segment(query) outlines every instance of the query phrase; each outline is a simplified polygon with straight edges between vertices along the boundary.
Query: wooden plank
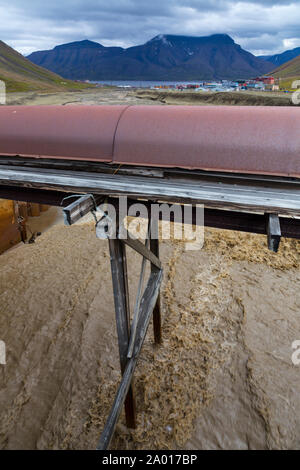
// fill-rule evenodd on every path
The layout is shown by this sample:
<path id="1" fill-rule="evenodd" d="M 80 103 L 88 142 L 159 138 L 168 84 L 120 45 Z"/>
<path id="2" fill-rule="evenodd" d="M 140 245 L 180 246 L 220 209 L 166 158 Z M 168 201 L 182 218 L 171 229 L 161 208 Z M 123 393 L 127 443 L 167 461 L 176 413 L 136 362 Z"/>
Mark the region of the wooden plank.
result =
<path id="1" fill-rule="evenodd" d="M 136 251 L 157 267 L 155 268 L 161 269 L 161 263 L 159 259 L 149 250 L 148 250 L 144 244 L 137 239 L 131 239 L 129 234 L 127 238 L 123 240 L 126 244 Z"/>
<path id="2" fill-rule="evenodd" d="M 170 175 L 181 176 L 185 177 L 190 175 L 194 177 L 199 176 L 202 178 L 217 179 L 215 178 L 229 179 L 248 180 L 274 183 L 275 182 L 291 183 L 300 184 L 299 178 L 268 175 L 261 174 L 257 175 L 249 173 L 238 173 L 193 169 L 170 167 L 156 167 L 136 165 L 124 165 L 93 161 L 73 160 L 66 160 L 59 158 L 39 158 L 12 156 L 6 156 L 0 155 L 0 165 L 36 168 L 46 168 L 61 169 L 100 173 L 106 173 L 115 174 L 117 169 L 118 174 L 136 175 L 137 176 L 162 177 Z"/>
<path id="3" fill-rule="evenodd" d="M 120 362 L 122 375 L 123 375 L 127 365 L 127 354 L 129 342 L 129 326 L 130 318 L 128 292 L 127 275 L 126 258 L 125 247 L 121 241 L 117 239 L 109 239 L 109 244 L 111 263 L 111 267 L 113 287 L 116 321 L 119 349 Z M 135 402 L 133 388 L 132 384 L 128 389 L 125 405 L 126 423 L 129 428 L 135 428 L 136 424 Z"/>
<path id="4" fill-rule="evenodd" d="M 160 295 L 159 293 L 153 312 L 153 324 L 154 340 L 156 344 L 161 344 L 162 340 L 161 321 L 161 306 Z M 154 253 L 157 258 L 159 258 L 159 239 L 150 237 L 150 250 Z M 158 221 L 151 220 L 151 230 L 152 234 L 159 236 L 158 231 Z M 151 264 L 151 271 L 155 273 L 155 267 Z M 155 228 L 154 223 L 156 226 Z"/>
<path id="5" fill-rule="evenodd" d="M 85 171 L 99 173 L 119 174 L 152 177 L 157 177 L 161 178 L 164 177 L 164 169 L 145 166 L 123 165 L 93 161 L 73 160 L 65 160 L 56 158 L 41 158 L 4 156 L 0 156 L 0 165 L 22 166 L 30 168 L 45 168 L 61 170 L 63 169 L 68 170 Z"/>
<path id="6" fill-rule="evenodd" d="M 153 309 L 157 299 L 162 278 L 162 271 L 156 271 L 150 275 L 149 280 L 141 301 L 141 308 L 133 357 L 128 361 L 120 384 L 110 413 L 98 444 L 97 450 L 104 450 L 109 447 L 114 431 L 120 415 L 124 401 L 129 389 L 140 352 L 147 332 Z"/>
<path id="7" fill-rule="evenodd" d="M 251 233 L 267 234 L 265 216 L 261 214 L 246 212 L 223 210 L 219 208 L 215 209 L 205 207 L 204 212 L 204 225 L 210 227 L 221 229 L 233 230 Z M 53 190 L 47 190 L 33 189 L 24 187 L 0 186 L 0 198 L 4 199 L 42 203 L 54 206 L 62 206 L 62 199 L 71 193 L 61 192 Z M 300 239 L 300 220 L 296 218 L 283 217 L 279 217 L 283 237 Z M 135 200 L 128 197 L 128 207 L 138 202 L 150 207 L 150 202 L 146 200 Z M 192 224 L 196 225 L 197 221 L 194 208 L 193 210 Z M 160 212 L 160 220 L 165 220 Z M 172 220 L 172 212 L 171 214 L 171 222 Z"/>
<path id="8" fill-rule="evenodd" d="M 142 259 L 141 270 L 139 279 L 135 305 L 134 310 L 132 322 L 130 332 L 130 338 L 128 351 L 127 355 L 128 359 L 132 357 L 135 341 L 136 335 L 136 331 L 139 318 L 140 304 L 141 300 L 142 290 L 144 283 L 145 272 L 146 264 L 146 259 L 143 255 Z M 145 246 L 148 251 L 149 249 L 149 244 L 150 238 L 149 240 L 150 234 L 149 229 L 150 225 L 148 220 L 148 226 L 147 237 L 145 242 Z"/>
<path id="9" fill-rule="evenodd" d="M 147 178 L 122 175 L 98 174 L 86 172 L 66 171 L 55 171 L 47 169 L 16 168 L 0 165 L 0 184 L 5 184 L 44 189 L 61 189 L 65 191 L 82 192 L 111 195 L 124 195 L 187 203 L 202 203 L 209 207 L 225 207 L 229 209 L 236 209 L 260 212 L 271 212 L 283 214 L 300 215 L 300 194 L 299 185 L 292 184 L 287 188 L 278 183 L 273 187 L 256 185 L 238 184 L 238 180 L 233 184 L 221 180 L 217 182 L 209 182 L 196 178 Z"/>
<path id="10" fill-rule="evenodd" d="M 120 416 L 125 399 L 128 394 L 130 389 L 130 385 L 136 365 L 137 359 L 136 358 L 129 360 L 129 361 L 124 371 L 121 382 L 116 395 L 111 411 L 107 420 L 99 441 L 97 446 L 97 450 L 106 450 L 109 446 L 115 430 L 116 425 Z"/>

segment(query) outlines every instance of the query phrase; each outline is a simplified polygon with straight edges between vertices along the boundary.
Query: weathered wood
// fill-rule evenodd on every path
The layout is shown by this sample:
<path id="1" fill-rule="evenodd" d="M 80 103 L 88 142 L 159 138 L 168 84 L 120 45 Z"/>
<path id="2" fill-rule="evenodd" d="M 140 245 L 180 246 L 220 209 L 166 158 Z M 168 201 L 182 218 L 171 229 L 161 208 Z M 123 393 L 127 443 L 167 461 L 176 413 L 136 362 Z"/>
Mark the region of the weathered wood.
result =
<path id="1" fill-rule="evenodd" d="M 139 318 L 139 314 L 142 291 L 144 282 L 146 263 L 146 259 L 143 255 L 142 259 L 141 270 L 139 279 L 135 305 L 133 317 L 130 332 L 130 338 L 128 351 L 127 355 L 128 359 L 132 357 L 136 336 L 136 331 Z M 148 227 L 146 239 L 145 244 L 146 249 L 149 250 L 150 236 L 150 225 L 148 220 Z"/>
<path id="2" fill-rule="evenodd" d="M 120 362 L 122 375 L 123 375 L 127 365 L 127 354 L 129 342 L 129 324 L 130 320 L 129 303 L 126 258 L 125 246 L 119 239 L 109 239 L 109 244 L 111 263 L 111 267 L 113 286 L 114 298 L 116 321 L 118 338 Z M 132 384 L 128 389 L 128 393 L 125 402 L 126 425 L 131 428 L 135 428 L 136 424 L 135 409 L 135 403 L 133 387 Z"/>
<path id="3" fill-rule="evenodd" d="M 27 228 L 26 224 L 28 217 L 28 204 L 20 202 L 14 202 L 15 223 L 16 224 L 18 224 L 18 228 L 22 242 L 25 243 L 27 239 Z"/>
<path id="4" fill-rule="evenodd" d="M 196 178 L 186 177 L 151 178 L 113 174 L 104 174 L 98 173 L 61 170 L 23 168 L 0 165 L 0 184 L 43 189 L 60 189 L 64 191 L 80 192 L 110 195 L 124 195 L 186 203 L 202 203 L 209 207 L 224 207 L 228 209 L 235 209 L 259 212 L 271 212 L 283 214 L 300 215 L 300 197 L 299 184 L 281 184 L 256 185 L 254 180 L 247 185 L 244 181 L 240 183 L 238 179 L 233 182 L 225 181 L 220 177 L 218 181 L 208 181 L 200 176 Z"/>
<path id="5" fill-rule="evenodd" d="M 46 168 L 58 170 L 62 169 L 100 173 L 105 173 L 116 174 L 116 170 L 119 175 L 122 174 L 138 176 L 160 177 L 177 176 L 186 177 L 190 175 L 208 179 L 224 179 L 245 180 L 257 182 L 265 182 L 294 183 L 299 185 L 299 179 L 294 177 L 290 177 L 266 175 L 261 174 L 257 175 L 253 174 L 237 173 L 192 169 L 142 166 L 136 165 L 124 165 L 93 161 L 73 160 L 68 159 L 66 160 L 54 158 L 38 158 L 14 156 L 6 156 L 0 155 L 0 165 L 34 168 Z"/>
<path id="6" fill-rule="evenodd" d="M 161 263 L 159 259 L 141 242 L 137 239 L 132 239 L 127 233 L 128 237 L 123 240 L 125 244 L 126 244 L 136 251 L 157 267 L 155 268 L 161 269 Z"/>
<path id="7" fill-rule="evenodd" d="M 128 361 L 111 410 L 97 447 L 97 450 L 103 450 L 107 449 L 110 443 L 118 420 L 121 412 L 124 401 L 129 389 L 137 362 L 139 354 L 143 344 L 147 331 L 151 317 L 152 312 L 157 299 L 162 278 L 162 271 L 156 271 L 151 274 L 141 301 L 139 320 L 133 357 Z"/>
<path id="8" fill-rule="evenodd" d="M 160 344 L 162 342 L 161 321 L 161 314 L 160 293 L 158 296 L 153 312 L 153 325 L 154 339 L 156 344 Z M 159 258 L 159 239 L 150 237 L 150 250 L 154 253 L 157 258 Z M 158 231 L 158 221 L 151 220 L 151 230 L 152 234 L 159 236 Z M 154 272 L 155 270 L 154 266 L 151 264 L 151 271 Z M 155 228 L 154 223 L 156 226 Z"/>
<path id="9" fill-rule="evenodd" d="M 234 211 L 218 209 L 213 209 L 206 207 L 204 209 L 204 226 L 230 230 L 234 230 L 251 233 L 267 234 L 265 216 L 262 214 L 247 212 Z M 0 186 L 0 198 L 19 201 L 36 202 L 46 204 L 53 206 L 61 206 L 64 198 L 68 195 L 73 193 L 60 192 L 52 190 L 44 190 L 21 187 L 5 186 Z M 283 217 L 279 217 L 283 237 L 300 239 L 300 220 L 296 218 Z M 143 202 L 148 207 L 149 201 L 134 200 L 128 197 L 128 207 L 132 204 L 139 202 Z M 195 208 L 193 208 L 192 221 L 193 226 L 197 224 L 197 220 L 195 216 Z M 160 220 L 164 220 L 164 214 L 160 213 L 159 216 Z M 170 222 L 173 221 L 171 212 Z"/>
<path id="10" fill-rule="evenodd" d="M 164 169 L 144 166 L 123 165 L 93 161 L 75 160 L 69 160 L 45 158 L 40 158 L 4 156 L 0 155 L 0 165 L 22 166 L 30 168 L 47 168 L 61 170 L 63 169 L 68 170 L 85 171 L 98 173 L 119 174 L 162 178 L 164 175 Z"/>
<path id="11" fill-rule="evenodd" d="M 277 214 L 267 214 L 267 224 L 268 244 L 268 248 L 275 253 L 278 252 L 281 236 L 281 231 L 279 218 Z"/>

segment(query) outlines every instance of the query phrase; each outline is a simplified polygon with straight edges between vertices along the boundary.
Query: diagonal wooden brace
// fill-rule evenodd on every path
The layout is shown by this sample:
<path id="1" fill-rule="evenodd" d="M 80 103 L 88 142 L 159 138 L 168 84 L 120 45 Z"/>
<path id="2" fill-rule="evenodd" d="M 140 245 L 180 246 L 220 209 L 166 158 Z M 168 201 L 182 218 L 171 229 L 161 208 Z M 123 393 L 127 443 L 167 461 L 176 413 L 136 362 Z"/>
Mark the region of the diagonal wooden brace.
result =
<path id="1" fill-rule="evenodd" d="M 151 274 L 146 288 L 141 301 L 141 307 L 133 358 L 128 360 L 126 367 L 107 421 L 100 438 L 97 448 L 97 450 L 103 450 L 107 449 L 110 443 L 126 397 L 128 393 L 141 348 L 143 344 L 151 318 L 154 306 L 157 300 L 162 279 L 162 271 L 152 272 Z"/>

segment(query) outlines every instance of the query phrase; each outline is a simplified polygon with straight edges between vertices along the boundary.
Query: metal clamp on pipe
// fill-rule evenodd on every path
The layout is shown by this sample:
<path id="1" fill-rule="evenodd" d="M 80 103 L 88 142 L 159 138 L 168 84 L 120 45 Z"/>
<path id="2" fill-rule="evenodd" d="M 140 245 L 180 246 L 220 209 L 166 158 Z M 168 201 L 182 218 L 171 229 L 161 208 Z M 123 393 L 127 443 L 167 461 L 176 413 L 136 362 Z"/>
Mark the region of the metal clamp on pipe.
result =
<path id="1" fill-rule="evenodd" d="M 75 201 L 69 205 L 67 207 L 63 208 L 64 220 L 65 225 L 72 225 L 78 221 L 78 220 L 86 215 L 90 212 L 96 212 L 98 205 L 103 201 L 103 197 L 99 196 L 95 196 L 92 194 L 81 195 L 80 194 L 76 195 L 71 195 L 66 197 L 62 200 L 62 204 L 69 198 L 78 197 Z"/>
<path id="2" fill-rule="evenodd" d="M 276 253 L 278 252 L 281 236 L 281 232 L 280 221 L 278 215 L 279 214 L 267 214 L 267 224 L 268 244 L 268 249 Z"/>

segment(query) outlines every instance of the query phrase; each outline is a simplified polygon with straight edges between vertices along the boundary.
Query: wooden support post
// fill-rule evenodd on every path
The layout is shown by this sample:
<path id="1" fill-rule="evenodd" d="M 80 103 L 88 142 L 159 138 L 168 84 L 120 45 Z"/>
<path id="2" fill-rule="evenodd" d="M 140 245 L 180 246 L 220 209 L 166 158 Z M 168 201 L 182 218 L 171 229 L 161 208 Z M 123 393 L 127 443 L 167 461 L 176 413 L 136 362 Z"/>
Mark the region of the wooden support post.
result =
<path id="1" fill-rule="evenodd" d="M 127 354 L 129 342 L 129 326 L 130 320 L 129 301 L 128 288 L 127 269 L 125 245 L 118 239 L 109 239 L 109 244 L 114 297 L 116 320 L 119 348 L 120 362 L 122 375 L 123 375 L 128 361 L 127 358 Z M 133 386 L 131 385 L 128 390 L 125 402 L 126 425 L 130 428 L 136 428 L 136 416 Z"/>
<path id="2" fill-rule="evenodd" d="M 122 379 L 120 384 L 109 416 L 100 438 L 97 448 L 99 450 L 103 450 L 107 449 L 111 441 L 126 395 L 128 396 L 128 391 L 142 346 L 144 342 L 148 327 L 157 298 L 162 278 L 162 270 L 158 270 L 155 272 L 151 273 L 144 293 L 141 300 L 141 306 L 133 357 L 128 360 Z"/>
<path id="3" fill-rule="evenodd" d="M 160 294 L 158 294 L 157 300 L 153 312 L 153 323 L 154 339 L 156 344 L 160 344 L 162 342 L 161 321 L 161 311 Z M 150 250 L 159 260 L 159 241 L 158 220 L 154 221 L 152 218 L 151 222 L 150 245 Z M 151 272 L 153 273 L 156 269 L 155 265 L 151 264 Z M 154 238 L 151 237 L 153 233 Z"/>
<path id="4" fill-rule="evenodd" d="M 27 204 L 17 202 L 14 203 L 15 217 L 16 219 L 18 224 L 18 228 L 20 233 L 21 240 L 24 244 L 26 242 L 27 236 L 26 222 L 28 217 L 27 210 Z"/>

